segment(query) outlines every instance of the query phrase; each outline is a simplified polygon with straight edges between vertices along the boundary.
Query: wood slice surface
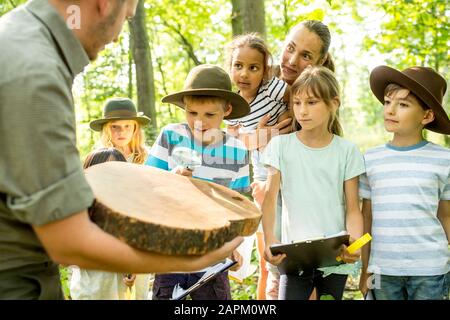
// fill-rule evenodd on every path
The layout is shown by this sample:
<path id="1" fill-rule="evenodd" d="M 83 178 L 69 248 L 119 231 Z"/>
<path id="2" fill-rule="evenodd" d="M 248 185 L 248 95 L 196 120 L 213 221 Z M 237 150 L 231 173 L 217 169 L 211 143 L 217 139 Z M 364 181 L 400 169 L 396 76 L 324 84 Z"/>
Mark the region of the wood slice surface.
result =
<path id="1" fill-rule="evenodd" d="M 171 255 L 190 254 L 202 254 L 220 247 L 226 242 L 239 235 L 248 236 L 255 232 L 261 218 L 261 212 L 251 201 L 237 192 L 217 184 L 178 175 L 152 167 L 122 162 L 112 161 L 92 166 L 85 170 L 87 180 L 93 190 L 96 200 L 90 209 L 91 219 L 105 231 L 133 246 L 142 249 Z"/>

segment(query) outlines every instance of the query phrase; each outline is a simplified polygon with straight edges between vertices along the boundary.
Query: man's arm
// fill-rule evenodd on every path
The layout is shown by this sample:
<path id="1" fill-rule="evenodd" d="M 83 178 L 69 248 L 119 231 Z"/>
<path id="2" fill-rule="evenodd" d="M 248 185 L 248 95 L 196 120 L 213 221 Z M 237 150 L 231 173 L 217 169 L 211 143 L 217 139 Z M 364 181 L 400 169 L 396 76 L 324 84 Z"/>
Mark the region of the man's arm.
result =
<path id="1" fill-rule="evenodd" d="M 450 200 L 441 200 L 439 203 L 438 211 L 437 216 L 441 223 L 445 231 L 449 244 L 450 244 Z"/>
<path id="2" fill-rule="evenodd" d="M 241 237 L 236 238 L 221 248 L 201 256 L 172 256 L 134 249 L 123 242 L 101 230 L 98 226 L 91 222 L 86 211 L 82 211 L 61 220 L 40 226 L 33 226 L 34 231 L 50 256 L 55 262 L 67 265 L 77 265 L 83 268 L 110 271 L 114 272 L 145 273 L 188 272 L 202 269 L 228 257 L 232 252 L 242 241 Z"/>

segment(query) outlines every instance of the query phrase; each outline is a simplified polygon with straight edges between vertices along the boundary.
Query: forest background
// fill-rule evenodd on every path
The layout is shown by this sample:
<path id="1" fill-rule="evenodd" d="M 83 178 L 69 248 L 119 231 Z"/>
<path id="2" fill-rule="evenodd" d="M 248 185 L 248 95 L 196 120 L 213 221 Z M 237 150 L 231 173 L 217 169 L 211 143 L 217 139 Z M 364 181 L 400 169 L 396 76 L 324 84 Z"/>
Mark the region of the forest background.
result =
<path id="1" fill-rule="evenodd" d="M 152 119 L 151 126 L 146 131 L 146 145 L 151 146 L 159 131 L 165 124 L 183 121 L 183 111 L 177 107 L 160 102 L 163 96 L 181 89 L 186 75 L 193 66 L 203 63 L 219 64 L 224 67 L 226 45 L 234 35 L 255 31 L 263 35 L 268 43 L 273 55 L 274 63 L 278 63 L 283 42 L 290 28 L 305 19 L 318 19 L 329 26 L 332 37 L 330 49 L 336 64 L 336 74 L 342 89 L 340 116 L 345 138 L 357 143 L 363 153 L 368 148 L 387 142 L 390 137 L 384 129 L 381 105 L 371 93 L 368 80 L 370 72 L 376 65 L 385 64 L 401 70 L 414 65 L 431 67 L 441 73 L 448 81 L 450 76 L 450 0 L 318 0 L 314 1 L 292 0 L 140 0 L 135 18 L 126 24 L 118 42 L 108 46 L 94 63 L 90 64 L 76 79 L 73 91 L 76 103 L 77 121 L 77 138 L 81 161 L 94 148 L 99 136 L 89 128 L 89 122 L 101 117 L 104 101 L 111 97 L 124 96 L 132 99 L 138 104 L 138 109 Z M 0 16 L 27 1 L 23 0 L 0 0 Z M 450 147 L 450 137 L 425 131 L 426 139 Z M 254 279 L 250 279 L 237 298 L 242 299 L 254 298 Z M 444 108 L 449 112 L 449 89 L 444 97 Z"/>

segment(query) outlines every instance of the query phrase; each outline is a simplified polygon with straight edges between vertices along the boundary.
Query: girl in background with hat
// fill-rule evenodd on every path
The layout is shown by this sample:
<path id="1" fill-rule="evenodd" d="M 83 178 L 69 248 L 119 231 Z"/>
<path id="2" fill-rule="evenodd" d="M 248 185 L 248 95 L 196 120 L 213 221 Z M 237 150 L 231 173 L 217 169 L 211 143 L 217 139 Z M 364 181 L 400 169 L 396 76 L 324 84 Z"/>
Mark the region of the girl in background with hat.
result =
<path id="1" fill-rule="evenodd" d="M 90 124 L 91 129 L 101 133 L 100 140 L 100 146 L 103 148 L 114 148 L 120 151 L 123 155 L 127 162 L 139 164 L 143 164 L 146 160 L 148 155 L 147 147 L 145 145 L 145 136 L 142 127 L 149 124 L 150 119 L 137 111 L 133 101 L 127 98 L 111 98 L 105 104 L 103 110 L 103 118 L 92 121 Z M 129 275 L 124 275 L 116 274 L 121 277 L 123 283 L 130 287 L 135 285 L 136 299 L 141 300 L 146 300 L 148 296 L 151 275 L 147 274 Z M 124 293 L 123 287 L 119 286 L 121 293 L 115 293 L 108 298 L 107 291 L 105 296 L 98 295 L 90 297 L 93 299 L 123 299 Z"/>
<path id="2" fill-rule="evenodd" d="M 150 122 L 149 118 L 137 112 L 134 104 L 130 99 L 124 98 L 114 98 L 107 101 L 104 107 L 102 119 L 95 120 L 90 123 L 91 130 L 101 132 L 100 142 L 102 147 L 112 147 L 116 148 L 122 152 L 126 158 L 128 162 L 143 164 L 148 156 L 148 152 L 145 146 L 145 137 L 142 128 Z"/>
<path id="3" fill-rule="evenodd" d="M 342 138 L 342 132 L 337 116 L 337 111 L 340 105 L 339 86 L 333 72 L 322 66 L 310 66 L 304 70 L 291 87 L 292 103 L 293 133 L 277 136 L 271 139 L 262 156 L 262 162 L 269 167 L 269 173 L 266 185 L 266 193 L 262 206 L 266 261 L 278 265 L 285 258 L 285 254 L 272 256 L 270 246 L 279 242 L 274 231 L 277 196 L 281 188 L 283 202 L 282 219 L 282 242 L 287 243 L 333 235 L 347 230 L 352 240 L 361 237 L 363 229 L 363 218 L 359 207 L 358 188 L 358 176 L 365 172 L 363 158 L 356 145 Z M 280 277 L 279 300 L 308 300 L 315 287 L 318 296 L 330 295 L 337 300 L 342 299 L 347 277 L 343 270 L 321 269 L 304 270 L 301 274 L 284 274 Z M 350 254 L 343 245 L 341 256 L 342 261 L 349 263 L 359 260 L 359 253 Z M 324 277 L 324 272 L 332 274 Z"/>
<path id="4" fill-rule="evenodd" d="M 368 150 L 365 155 L 366 174 L 362 176 L 360 183 L 360 195 L 363 200 L 363 209 L 365 232 L 370 232 L 373 237 L 371 244 L 363 249 L 363 268 L 360 281 L 360 289 L 365 294 L 371 288 L 374 298 L 380 300 L 397 300 L 448 299 L 449 291 L 448 274 L 450 270 L 450 251 L 448 247 L 450 236 L 450 150 L 446 148 L 424 140 L 422 130 L 426 129 L 442 134 L 450 134 L 450 120 L 441 104 L 447 87 L 445 79 L 431 68 L 421 67 L 413 67 L 401 71 L 385 66 L 379 66 L 373 70 L 370 76 L 370 85 L 373 93 L 384 106 L 384 119 L 385 129 L 394 135 L 392 140 L 386 144 Z"/>

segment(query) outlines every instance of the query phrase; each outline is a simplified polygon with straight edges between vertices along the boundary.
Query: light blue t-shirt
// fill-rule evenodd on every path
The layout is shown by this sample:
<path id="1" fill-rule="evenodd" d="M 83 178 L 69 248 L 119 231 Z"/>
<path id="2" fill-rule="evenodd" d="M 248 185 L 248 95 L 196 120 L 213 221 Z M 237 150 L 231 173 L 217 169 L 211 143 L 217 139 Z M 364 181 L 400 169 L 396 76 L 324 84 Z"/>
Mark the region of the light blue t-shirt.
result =
<path id="1" fill-rule="evenodd" d="M 355 144 L 335 135 L 328 146 L 321 148 L 312 148 L 305 145 L 297 138 L 296 133 L 292 133 L 274 137 L 265 149 L 262 160 L 263 163 L 277 169 L 281 172 L 281 191 L 283 200 L 282 221 L 282 242 L 287 243 L 312 238 L 327 236 L 346 230 L 345 223 L 344 181 L 360 175 L 365 172 L 363 157 Z"/>
<path id="2" fill-rule="evenodd" d="M 450 252 L 446 235 L 441 223 L 437 216 L 439 201 L 450 201 L 450 150 L 427 141 L 423 141 L 417 145 L 400 148 L 387 144 L 368 150 L 364 157 L 367 173 L 361 177 L 360 186 L 360 196 L 365 199 L 370 199 L 372 207 L 372 235 L 371 252 L 368 271 L 374 273 L 392 276 L 429 276 L 445 274 L 450 271 Z"/>

